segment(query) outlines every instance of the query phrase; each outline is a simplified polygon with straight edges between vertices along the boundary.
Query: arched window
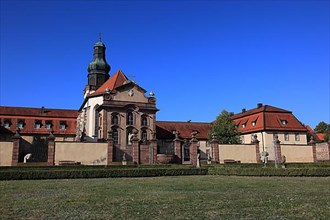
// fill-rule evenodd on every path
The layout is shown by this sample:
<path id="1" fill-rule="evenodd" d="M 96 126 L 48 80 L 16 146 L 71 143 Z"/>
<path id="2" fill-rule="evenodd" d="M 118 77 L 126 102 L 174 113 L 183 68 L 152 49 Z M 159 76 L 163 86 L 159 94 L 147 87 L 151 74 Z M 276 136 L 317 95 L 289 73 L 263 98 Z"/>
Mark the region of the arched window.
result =
<path id="1" fill-rule="evenodd" d="M 142 142 L 146 142 L 147 140 L 147 131 L 146 130 L 142 130 L 141 133 L 141 140 Z"/>
<path id="2" fill-rule="evenodd" d="M 133 125 L 133 113 L 132 112 L 128 112 L 127 115 L 126 120 L 127 118 L 127 123 L 125 124 L 129 125 Z"/>
<path id="3" fill-rule="evenodd" d="M 114 115 L 112 115 L 111 124 L 114 125 L 118 125 L 118 115 L 116 114 Z"/>
<path id="4" fill-rule="evenodd" d="M 141 126 L 147 126 L 148 122 L 147 124 L 147 116 L 143 115 L 141 117 Z"/>
<path id="5" fill-rule="evenodd" d="M 112 135 L 113 141 L 114 144 L 118 144 L 118 136 L 119 138 L 118 133 L 118 131 L 115 127 L 112 131 Z"/>

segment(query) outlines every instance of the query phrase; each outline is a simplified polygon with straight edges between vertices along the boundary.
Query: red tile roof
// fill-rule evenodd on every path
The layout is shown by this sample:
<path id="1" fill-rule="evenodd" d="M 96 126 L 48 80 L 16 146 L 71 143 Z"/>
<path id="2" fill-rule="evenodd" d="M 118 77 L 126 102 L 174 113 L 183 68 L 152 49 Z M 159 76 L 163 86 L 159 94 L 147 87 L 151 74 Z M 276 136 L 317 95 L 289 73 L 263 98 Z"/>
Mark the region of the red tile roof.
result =
<path id="1" fill-rule="evenodd" d="M 300 123 L 290 111 L 267 105 L 246 111 L 242 113 L 235 114 L 232 118 L 238 127 L 239 131 L 243 134 L 247 133 L 251 133 L 259 131 L 269 130 L 274 131 L 300 131 L 307 132 L 306 128 Z M 242 126 L 243 123 L 245 123 L 245 127 Z M 256 122 L 253 126 L 252 122 Z"/>
<path id="2" fill-rule="evenodd" d="M 45 127 L 46 121 L 51 121 L 53 125 L 54 134 L 59 135 L 67 135 L 74 136 L 76 132 L 76 125 L 78 113 L 78 110 L 53 109 L 43 108 L 36 108 L 14 107 L 0 106 L 0 121 L 2 126 L 5 121 L 6 119 L 10 119 L 11 123 L 10 128 L 6 129 L 6 131 L 3 125 L 0 133 L 10 132 L 15 132 L 17 128 L 17 124 L 20 120 L 24 120 L 24 127 L 20 131 L 21 134 L 49 134 L 51 130 Z M 41 128 L 37 129 L 34 126 L 36 120 L 40 120 L 42 124 Z M 61 121 L 65 121 L 66 125 L 66 129 L 60 129 L 60 125 Z"/>
<path id="3" fill-rule="evenodd" d="M 121 70 L 119 70 L 113 75 L 103 84 L 93 93 L 92 93 L 87 97 L 99 96 L 97 95 L 102 95 L 104 94 L 106 89 L 109 88 L 107 89 L 113 90 L 123 85 L 125 81 L 129 80 L 128 79 L 125 75 Z"/>
<path id="4" fill-rule="evenodd" d="M 38 108 L 22 107 L 21 107 L 0 106 L 0 115 L 23 116 L 32 116 L 49 117 L 70 118 L 77 118 L 77 117 L 79 113 L 77 110 L 59 109 Z"/>
<path id="5" fill-rule="evenodd" d="M 157 138 L 160 139 L 172 139 L 176 138 L 172 131 L 179 131 L 180 133 L 180 137 L 184 139 L 189 139 L 191 138 L 191 134 L 193 131 L 197 131 L 198 133 L 196 136 L 197 139 L 207 139 L 208 137 L 208 133 L 211 128 L 211 124 L 210 123 L 190 122 L 183 122 L 161 121 L 157 121 L 156 124 L 156 128 Z"/>
<path id="6" fill-rule="evenodd" d="M 326 135 L 326 133 L 315 133 L 315 134 L 320 141 L 324 141 L 324 139 Z"/>
<path id="7" fill-rule="evenodd" d="M 311 134 L 315 133 L 313 129 L 308 125 L 305 126 L 305 127 Z"/>

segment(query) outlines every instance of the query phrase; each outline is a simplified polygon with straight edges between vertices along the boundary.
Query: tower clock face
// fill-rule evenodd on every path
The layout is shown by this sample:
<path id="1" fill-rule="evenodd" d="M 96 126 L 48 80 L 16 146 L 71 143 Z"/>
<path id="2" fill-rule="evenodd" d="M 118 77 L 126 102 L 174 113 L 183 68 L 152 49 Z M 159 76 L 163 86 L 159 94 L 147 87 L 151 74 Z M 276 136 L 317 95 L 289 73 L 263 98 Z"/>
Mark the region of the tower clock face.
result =
<path id="1" fill-rule="evenodd" d="M 129 89 L 128 95 L 132 97 L 134 94 L 134 90 L 132 88 L 130 91 Z"/>

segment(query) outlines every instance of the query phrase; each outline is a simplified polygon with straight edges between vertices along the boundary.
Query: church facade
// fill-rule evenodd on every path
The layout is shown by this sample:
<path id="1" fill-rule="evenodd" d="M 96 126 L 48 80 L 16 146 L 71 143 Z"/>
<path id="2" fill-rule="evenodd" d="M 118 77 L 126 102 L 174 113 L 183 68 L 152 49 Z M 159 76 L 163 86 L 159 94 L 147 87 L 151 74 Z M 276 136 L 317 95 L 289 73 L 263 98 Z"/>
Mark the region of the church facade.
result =
<path id="1" fill-rule="evenodd" d="M 139 138 L 143 142 L 147 142 L 156 133 L 156 124 L 155 124 L 157 108 L 156 107 L 156 99 L 151 91 L 148 97 L 145 95 L 146 91 L 135 82 L 127 78 L 123 72 L 119 70 L 111 76 L 109 75 L 110 67 L 105 58 L 105 45 L 100 41 L 94 45 L 94 57 L 88 68 L 88 84 L 85 88 L 84 93 L 84 101 L 79 110 L 77 125 L 77 140 L 98 141 L 106 140 L 109 134 L 111 134 L 115 144 L 124 149 L 131 145 L 131 140 L 134 130 L 138 132 Z"/>

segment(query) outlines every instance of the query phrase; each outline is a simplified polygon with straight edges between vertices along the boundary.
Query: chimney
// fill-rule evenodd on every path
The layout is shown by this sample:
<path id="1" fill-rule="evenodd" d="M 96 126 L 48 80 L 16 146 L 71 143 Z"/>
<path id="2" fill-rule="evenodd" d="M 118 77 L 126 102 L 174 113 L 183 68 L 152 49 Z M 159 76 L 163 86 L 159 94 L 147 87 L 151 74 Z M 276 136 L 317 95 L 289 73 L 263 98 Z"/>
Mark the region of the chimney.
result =
<path id="1" fill-rule="evenodd" d="M 258 103 L 257 106 L 257 108 L 260 108 L 264 105 L 262 103 Z"/>
<path id="2" fill-rule="evenodd" d="M 242 113 L 245 113 L 246 111 L 246 109 L 244 107 L 242 110 Z"/>

